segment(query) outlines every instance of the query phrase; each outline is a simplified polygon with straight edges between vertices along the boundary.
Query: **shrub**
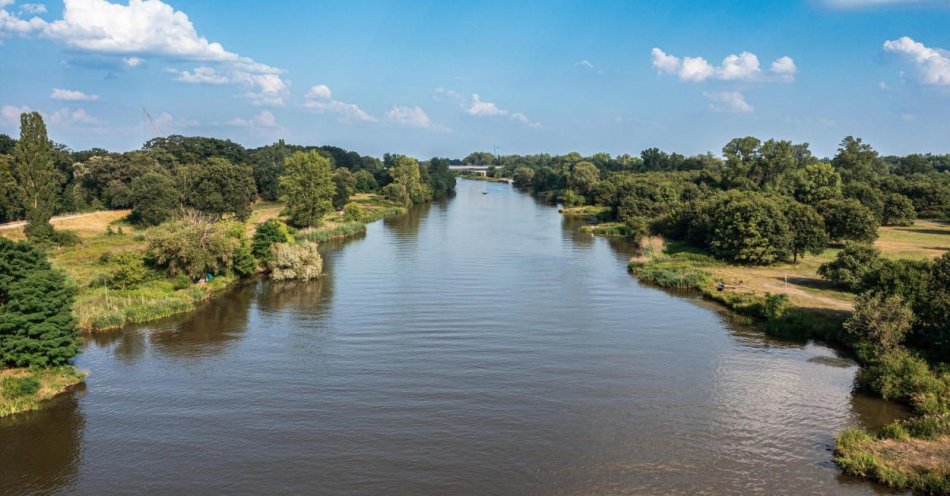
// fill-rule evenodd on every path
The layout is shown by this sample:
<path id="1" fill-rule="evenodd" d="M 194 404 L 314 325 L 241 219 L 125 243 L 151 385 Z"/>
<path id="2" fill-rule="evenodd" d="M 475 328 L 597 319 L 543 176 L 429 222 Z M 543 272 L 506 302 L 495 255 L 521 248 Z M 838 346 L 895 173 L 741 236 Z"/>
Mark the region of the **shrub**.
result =
<path id="1" fill-rule="evenodd" d="M 0 385 L 3 395 L 11 399 L 20 398 L 33 395 L 40 390 L 40 383 L 38 379 L 32 376 L 25 376 L 21 377 L 5 377 Z"/>
<path id="2" fill-rule="evenodd" d="M 818 269 L 818 274 L 826 280 L 854 291 L 859 290 L 866 274 L 876 269 L 881 259 L 879 250 L 870 245 L 854 243 L 847 245 L 842 251 L 838 253 L 833 261 L 822 264 Z"/>
<path id="3" fill-rule="evenodd" d="M 144 263 L 143 253 L 132 250 L 127 250 L 111 254 L 107 262 L 111 267 L 109 275 L 109 281 L 112 287 L 119 289 L 128 289 L 136 286 L 145 280 L 147 273 L 147 269 Z"/>
<path id="4" fill-rule="evenodd" d="M 834 241 L 849 240 L 863 242 L 871 242 L 878 238 L 878 222 L 871 210 L 854 199 L 834 199 L 818 202 L 817 209 L 824 218 L 827 232 L 830 239 Z"/>
<path id="5" fill-rule="evenodd" d="M 173 278 L 173 288 L 175 291 L 185 289 L 191 286 L 191 281 L 187 276 L 183 274 L 179 274 Z"/>
<path id="6" fill-rule="evenodd" d="M 138 223 L 149 226 L 157 225 L 171 218 L 180 204 L 181 194 L 173 179 L 168 175 L 155 172 L 149 172 L 133 180 L 131 184 L 133 210 L 131 216 L 132 220 Z"/>
<path id="7" fill-rule="evenodd" d="M 322 271 L 322 258 L 317 250 L 317 243 L 305 241 L 295 244 L 278 243 L 272 246 L 273 256 L 268 266 L 272 280 L 309 280 L 318 277 Z"/>
<path id="8" fill-rule="evenodd" d="M 892 422 L 882 427 L 879 434 L 881 438 L 898 440 L 900 441 L 909 439 L 910 435 L 903 425 L 897 422 Z"/>
<path id="9" fill-rule="evenodd" d="M 365 216 L 362 208 L 359 204 L 355 203 L 347 203 L 343 209 L 344 215 L 343 217 L 344 221 L 348 221 L 363 222 Z"/>
<path id="10" fill-rule="evenodd" d="M 882 259 L 873 269 L 865 273 L 862 279 L 861 285 L 864 290 L 874 291 L 888 295 L 899 296 L 913 309 L 917 309 L 922 304 L 926 304 L 928 285 L 930 281 L 931 264 L 927 261 L 907 260 L 894 260 Z"/>
<path id="11" fill-rule="evenodd" d="M 184 274 L 194 279 L 202 278 L 207 273 L 218 274 L 228 271 L 232 267 L 234 252 L 241 244 L 241 240 L 235 237 L 232 222 L 215 222 L 206 215 L 195 212 L 189 212 L 175 220 L 149 229 L 146 234 L 149 252 L 159 266 L 167 268 L 172 275 Z"/>
<path id="12" fill-rule="evenodd" d="M 286 226 L 279 219 L 271 219 L 259 225 L 258 225 L 252 238 L 252 252 L 255 257 L 265 263 L 271 259 L 271 246 L 276 243 L 287 243 L 292 241 L 292 237 Z"/>
<path id="13" fill-rule="evenodd" d="M 232 256 L 233 260 L 232 270 L 240 277 L 247 277 L 257 273 L 258 266 L 257 261 L 253 255 L 251 247 L 249 243 L 243 242 L 239 247 L 235 249 Z"/>
<path id="14" fill-rule="evenodd" d="M 901 297 L 884 295 L 879 293 L 868 292 L 859 296 L 855 303 L 855 309 L 851 317 L 844 324 L 845 330 L 860 340 L 865 341 L 887 350 L 894 349 L 900 344 L 911 327 L 913 320 L 913 314 Z"/>

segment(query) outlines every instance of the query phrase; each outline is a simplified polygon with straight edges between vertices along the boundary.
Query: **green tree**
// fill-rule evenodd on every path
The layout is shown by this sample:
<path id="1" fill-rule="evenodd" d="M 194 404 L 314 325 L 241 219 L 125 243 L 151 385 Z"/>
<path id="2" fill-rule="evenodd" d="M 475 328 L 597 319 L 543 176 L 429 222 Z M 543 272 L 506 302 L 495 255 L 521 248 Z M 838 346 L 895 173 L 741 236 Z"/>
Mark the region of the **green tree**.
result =
<path id="1" fill-rule="evenodd" d="M 514 186 L 520 189 L 527 189 L 531 187 L 532 181 L 535 175 L 535 170 L 528 167 L 519 167 L 514 171 L 513 178 Z"/>
<path id="2" fill-rule="evenodd" d="M 219 217 L 231 214 L 239 220 L 244 221 L 251 215 L 252 205 L 256 198 L 256 189 L 251 168 L 246 166 L 235 165 L 223 158 L 213 157 L 202 165 L 191 167 L 190 175 L 190 186 L 186 196 L 186 204 L 190 207 Z"/>
<path id="3" fill-rule="evenodd" d="M 860 289 L 865 278 L 868 273 L 875 270 L 881 263 L 880 250 L 868 244 L 858 243 L 848 243 L 843 250 L 838 253 L 834 260 L 820 265 L 817 271 L 822 278 L 838 285 L 856 291 Z"/>
<path id="4" fill-rule="evenodd" d="M 791 234 L 791 242 L 790 246 L 794 263 L 797 263 L 798 257 L 809 253 L 815 255 L 822 253 L 828 243 L 828 239 L 823 218 L 815 209 L 808 205 L 792 201 L 787 207 L 785 212 Z"/>
<path id="5" fill-rule="evenodd" d="M 357 171 L 354 175 L 357 184 L 355 185 L 356 191 L 363 193 L 370 193 L 375 191 L 379 188 L 377 180 L 369 170 L 364 169 Z"/>
<path id="6" fill-rule="evenodd" d="M 278 243 L 272 246 L 273 255 L 268 265 L 270 272 L 270 277 L 275 280 L 309 280 L 317 278 L 322 272 L 322 258 L 317 249 L 317 243 L 307 241 L 295 244 Z"/>
<path id="7" fill-rule="evenodd" d="M 17 201 L 18 192 L 17 185 L 11 170 L 12 157 L 10 155 L 0 154 L 0 223 L 4 223 L 19 218 L 21 212 L 19 203 Z"/>
<path id="8" fill-rule="evenodd" d="M 349 196 L 355 192 L 356 180 L 353 174 L 346 168 L 339 167 L 334 169 L 332 178 L 335 186 L 335 192 L 332 203 L 335 210 L 341 210 L 349 201 Z"/>
<path id="9" fill-rule="evenodd" d="M 80 351 L 81 342 L 71 310 L 75 295 L 75 288 L 67 282 L 66 276 L 61 272 L 52 268 L 44 253 L 34 245 L 24 242 L 16 243 L 0 237 L 0 365 L 11 367 L 40 366 L 52 366 L 65 364 Z"/>
<path id="10" fill-rule="evenodd" d="M 456 179 L 449 168 L 449 160 L 442 158 L 432 158 L 428 163 L 429 184 L 430 190 L 434 198 L 444 198 L 455 191 L 456 183 Z"/>
<path id="11" fill-rule="evenodd" d="M 813 163 L 795 172 L 792 180 L 793 186 L 793 195 L 799 202 L 814 205 L 821 201 L 836 198 L 841 195 L 841 178 L 838 172 L 830 165 L 826 163 Z"/>
<path id="12" fill-rule="evenodd" d="M 847 240 L 863 242 L 871 242 L 877 239 L 879 224 L 872 211 L 854 199 L 835 199 L 833 200 L 824 200 L 817 205 L 817 210 L 821 213 L 825 220 L 826 229 L 831 240 L 836 241 Z"/>
<path id="13" fill-rule="evenodd" d="M 855 181 L 875 183 L 878 178 L 886 173 L 886 165 L 874 149 L 859 138 L 848 136 L 842 140 L 836 155 L 832 160 L 832 165 L 841 175 L 843 179 L 849 182 Z"/>
<path id="14" fill-rule="evenodd" d="M 297 227 L 309 227 L 319 225 L 323 216 L 333 210 L 333 201 L 336 191 L 332 176 L 332 165 L 330 159 L 315 151 L 297 152 L 286 159 L 285 164 L 286 174 L 280 178 L 281 200 L 285 202 L 290 213 L 290 222 Z"/>
<path id="15" fill-rule="evenodd" d="M 708 243 L 711 251 L 718 257 L 742 264 L 764 265 L 783 259 L 790 253 L 792 238 L 789 225 L 780 203 L 774 199 L 755 193 L 731 194 L 716 204 L 710 216 L 712 224 Z"/>
<path id="16" fill-rule="evenodd" d="M 568 188 L 572 190 L 583 197 L 588 198 L 599 180 L 599 171 L 593 163 L 586 161 L 581 161 L 574 165 L 567 182 Z"/>
<path id="17" fill-rule="evenodd" d="M 880 190 L 866 183 L 858 182 L 852 182 L 845 186 L 842 193 L 844 197 L 854 199 L 871 210 L 875 217 L 879 222 L 883 219 L 884 207 L 884 198 Z"/>
<path id="18" fill-rule="evenodd" d="M 277 243 L 288 243 L 292 241 L 292 237 L 287 228 L 279 219 L 270 219 L 265 222 L 257 226 L 252 239 L 252 254 L 259 260 L 265 263 L 269 262 L 272 255 L 271 246 Z"/>
<path id="19" fill-rule="evenodd" d="M 112 287 L 119 289 L 128 289 L 136 286 L 143 282 L 147 275 L 147 269 L 144 263 L 143 253 L 133 250 L 125 250 L 112 254 L 109 258 L 108 264 L 110 267 L 108 284 Z"/>
<path id="20" fill-rule="evenodd" d="M 431 199 L 431 192 L 428 185 L 422 181 L 421 167 L 417 160 L 413 158 L 400 155 L 395 158 L 393 167 L 391 173 L 394 179 L 394 183 L 404 187 L 410 204 L 419 204 Z"/>
<path id="21" fill-rule="evenodd" d="M 57 200 L 59 177 L 54 167 L 51 145 L 47 135 L 46 127 L 39 112 L 21 113 L 21 134 L 14 151 L 14 173 L 18 188 L 19 197 L 27 220 L 26 234 L 28 238 L 38 240 L 50 240 L 54 234 L 50 220 L 57 207 Z"/>
<path id="22" fill-rule="evenodd" d="M 132 217 L 134 221 L 148 226 L 157 225 L 172 217 L 181 204 L 181 196 L 173 179 L 165 173 L 150 172 L 133 180 L 131 186 L 132 210 Z"/>
<path id="23" fill-rule="evenodd" d="M 905 196 L 898 193 L 890 193 L 884 196 L 882 214 L 882 224 L 886 226 L 909 226 L 913 225 L 916 218 L 916 214 L 913 203 Z"/>
<path id="24" fill-rule="evenodd" d="M 884 350 L 893 350 L 901 343 L 911 327 L 914 317 L 912 312 L 899 296 L 889 296 L 873 292 L 866 292 L 856 298 L 854 312 L 844 325 L 846 331 L 861 341 L 870 343 Z"/>
<path id="25" fill-rule="evenodd" d="M 927 289 L 926 303 L 920 311 L 920 323 L 921 333 L 925 342 L 929 345 L 943 358 L 950 358 L 950 251 L 935 260 L 931 266 L 930 279 Z"/>

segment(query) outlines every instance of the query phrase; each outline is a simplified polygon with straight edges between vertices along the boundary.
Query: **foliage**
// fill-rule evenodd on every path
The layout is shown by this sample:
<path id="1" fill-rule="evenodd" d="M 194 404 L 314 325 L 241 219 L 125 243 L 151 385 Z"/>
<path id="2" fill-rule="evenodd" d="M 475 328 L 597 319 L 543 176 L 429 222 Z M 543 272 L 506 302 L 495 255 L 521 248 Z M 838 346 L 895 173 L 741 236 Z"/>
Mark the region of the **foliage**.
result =
<path id="1" fill-rule="evenodd" d="M 912 226 L 916 218 L 916 212 L 912 201 L 905 196 L 897 193 L 889 193 L 884 197 L 882 209 L 882 224 L 886 226 Z"/>
<path id="2" fill-rule="evenodd" d="M 39 391 L 41 385 L 38 379 L 32 376 L 24 376 L 20 377 L 14 376 L 6 377 L 0 383 L 0 391 L 8 398 L 14 399 L 32 395 Z"/>
<path id="3" fill-rule="evenodd" d="M 270 277 L 275 280 L 309 280 L 319 277 L 322 271 L 322 258 L 318 252 L 316 242 L 304 241 L 295 244 L 279 243 L 272 246 L 273 254 L 272 258 L 268 265 L 270 272 Z"/>
<path id="4" fill-rule="evenodd" d="M 599 180 L 599 171 L 593 163 L 586 161 L 582 161 L 575 164 L 574 165 L 567 181 L 567 186 L 572 190 L 582 197 L 588 197 L 592 192 Z"/>
<path id="5" fill-rule="evenodd" d="M 817 209 L 825 219 L 826 230 L 830 239 L 834 241 L 846 240 L 864 242 L 871 242 L 877 239 L 879 224 L 872 211 L 854 199 L 833 199 L 821 201 L 817 205 Z"/>
<path id="6" fill-rule="evenodd" d="M 335 186 L 335 192 L 332 203 L 335 210 L 341 210 L 349 201 L 349 196 L 355 192 L 356 180 L 354 176 L 348 169 L 339 167 L 333 171 L 332 179 Z"/>
<path id="7" fill-rule="evenodd" d="M 901 343 L 911 327 L 913 320 L 913 313 L 900 296 L 890 296 L 873 292 L 867 292 L 857 297 L 854 312 L 844 325 L 844 329 L 858 339 L 886 350 L 893 350 Z"/>
<path id="8" fill-rule="evenodd" d="M 349 222 L 361 222 L 365 220 L 365 215 L 361 206 L 357 203 L 348 203 L 343 210 L 344 213 L 343 217 L 344 221 Z"/>
<path id="9" fill-rule="evenodd" d="M 718 257 L 738 263 L 756 265 L 769 264 L 785 258 L 790 252 L 791 231 L 780 202 L 766 196 L 750 193 L 727 195 L 714 205 L 711 212 L 711 229 L 708 233 L 708 245 L 712 253 Z"/>
<path id="10" fill-rule="evenodd" d="M 526 189 L 530 187 L 535 174 L 535 170 L 528 167 L 519 167 L 514 171 L 513 178 L 513 184 L 520 189 Z"/>
<path id="11" fill-rule="evenodd" d="M 14 163 L 13 174 L 17 184 L 18 194 L 28 224 L 25 230 L 27 237 L 33 240 L 44 241 L 52 239 L 53 228 L 49 221 L 56 209 L 59 178 L 54 167 L 51 145 L 47 137 L 46 127 L 38 111 L 20 114 L 21 133 L 14 150 Z"/>
<path id="12" fill-rule="evenodd" d="M 799 256 L 803 257 L 807 253 L 818 255 L 824 251 L 828 242 L 828 238 L 822 216 L 813 208 L 806 204 L 791 201 L 786 208 L 785 213 L 791 235 L 790 246 L 794 263 L 798 261 Z"/>
<path id="13" fill-rule="evenodd" d="M 863 275 L 861 282 L 863 289 L 901 298 L 914 309 L 926 304 L 931 267 L 929 261 L 882 259 Z"/>
<path id="14" fill-rule="evenodd" d="M 881 262 L 880 251 L 869 244 L 849 243 L 836 256 L 834 260 L 820 265 L 817 271 L 822 278 L 838 285 L 856 291 L 860 289 L 866 275 L 877 268 Z"/>
<path id="15" fill-rule="evenodd" d="M 206 273 L 217 274 L 224 273 L 232 268 L 234 252 L 242 243 L 235 235 L 234 222 L 216 221 L 208 215 L 193 211 L 185 213 L 176 219 L 148 230 L 145 235 L 150 255 L 158 266 L 167 268 L 171 275 L 184 274 L 195 280 L 203 278 Z"/>
<path id="16" fill-rule="evenodd" d="M 794 185 L 793 195 L 799 202 L 814 205 L 821 201 L 836 198 L 841 195 L 841 178 L 839 174 L 833 167 L 826 163 L 814 163 L 806 166 L 795 173 L 793 181 Z"/>
<path id="17" fill-rule="evenodd" d="M 417 160 L 413 158 L 401 155 L 396 157 L 391 171 L 394 181 L 393 183 L 405 189 L 405 196 L 402 198 L 405 205 L 419 204 L 429 200 L 432 195 L 428 184 L 422 181 L 421 167 Z M 397 196 L 401 196 L 401 189 L 395 192 Z M 394 201 L 398 201 L 397 198 L 390 198 L 388 194 L 386 196 Z"/>
<path id="18" fill-rule="evenodd" d="M 444 158 L 433 158 L 429 161 L 428 168 L 429 179 L 428 182 L 433 198 L 443 198 L 449 195 L 455 191 L 456 184 L 456 180 L 449 168 L 449 160 Z"/>
<path id="19" fill-rule="evenodd" d="M 270 219 L 259 225 L 258 225 L 253 236 L 251 245 L 253 256 L 265 264 L 270 261 L 272 253 L 271 246 L 277 243 L 287 243 L 292 242 L 292 237 L 286 226 L 279 219 Z"/>
<path id="20" fill-rule="evenodd" d="M 169 219 L 180 206 L 181 193 L 177 190 L 174 180 L 166 174 L 154 172 L 149 172 L 131 181 L 132 208 L 132 220 L 147 226 L 157 225 Z"/>
<path id="21" fill-rule="evenodd" d="M 145 280 L 148 270 L 145 265 L 143 253 L 133 250 L 125 250 L 113 254 L 109 257 L 108 264 L 110 268 L 108 278 L 110 286 L 117 289 L 128 289 L 136 286 Z"/>
<path id="22" fill-rule="evenodd" d="M 25 242 L 16 243 L 0 237 L 0 364 L 13 367 L 63 365 L 79 352 L 80 341 L 71 309 L 75 296 L 75 288 L 67 282 L 64 274 L 52 268 L 44 253 L 34 246 Z"/>
<path id="23" fill-rule="evenodd" d="M 950 358 L 950 253 L 946 253 L 933 262 L 924 306 L 918 311 L 920 332 L 923 336 L 926 343 L 940 356 L 945 359 Z"/>
<path id="24" fill-rule="evenodd" d="M 368 193 L 376 191 L 379 187 L 378 183 L 374 176 L 370 171 L 364 169 L 356 172 L 354 175 L 356 181 L 355 186 L 356 191 L 363 193 Z"/>
<path id="25" fill-rule="evenodd" d="M 280 178 L 281 199 L 285 202 L 290 213 L 290 222 L 296 227 L 307 227 L 319 225 L 322 217 L 333 209 L 333 199 L 336 193 L 336 188 L 332 179 L 332 165 L 329 159 L 314 151 L 307 152 L 297 152 L 288 157 L 285 162 L 286 174 Z"/>
<path id="26" fill-rule="evenodd" d="M 236 165 L 223 158 L 214 157 L 199 165 L 185 168 L 189 186 L 185 199 L 186 205 L 200 211 L 221 217 L 230 214 L 243 222 L 250 216 L 252 204 L 256 198 L 256 188 L 253 178 L 253 172 L 248 166 Z"/>

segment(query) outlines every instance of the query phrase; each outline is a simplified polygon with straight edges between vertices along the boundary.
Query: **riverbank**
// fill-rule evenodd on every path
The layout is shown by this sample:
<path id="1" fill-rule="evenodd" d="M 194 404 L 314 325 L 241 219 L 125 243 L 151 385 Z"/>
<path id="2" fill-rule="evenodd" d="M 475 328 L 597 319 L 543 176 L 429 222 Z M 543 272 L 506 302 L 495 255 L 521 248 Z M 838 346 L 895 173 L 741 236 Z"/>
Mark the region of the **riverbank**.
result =
<path id="1" fill-rule="evenodd" d="M 155 271 L 149 271 L 144 281 L 131 288 L 119 289 L 98 283 L 109 270 L 107 260 L 111 254 L 128 250 L 145 251 L 146 243 L 139 229 L 125 221 L 129 210 L 115 210 L 66 217 L 52 221 L 57 230 L 75 232 L 81 242 L 77 245 L 50 249 L 49 255 L 54 266 L 64 271 L 78 290 L 73 312 L 81 332 L 90 333 L 118 329 L 128 324 L 152 321 L 191 311 L 204 302 L 234 285 L 239 279 L 232 275 L 222 275 L 205 282 L 195 284 Z M 375 194 L 357 194 L 350 201 L 359 205 L 362 213 L 359 219 L 351 219 L 338 212 L 326 214 L 320 227 L 298 232 L 299 239 L 319 242 L 362 235 L 366 229 L 366 224 L 388 216 L 403 214 L 408 210 Z M 284 206 L 274 202 L 262 202 L 255 205 L 247 224 L 247 235 L 252 235 L 257 225 L 280 215 Z M 0 232 L 0 235 L 13 239 L 24 239 L 21 225 Z"/>
<path id="2" fill-rule="evenodd" d="M 876 352 L 856 343 L 841 326 L 852 312 L 854 295 L 837 290 L 817 276 L 817 266 L 834 258 L 839 250 L 830 248 L 819 256 L 805 258 L 798 263 L 759 267 L 729 265 L 682 243 L 667 243 L 657 236 L 641 240 L 640 254 L 630 259 L 628 268 L 640 281 L 669 289 L 694 291 L 746 317 L 763 322 L 767 333 L 778 336 L 805 339 L 815 338 L 840 344 L 852 350 L 863 367 L 857 378 L 860 386 L 885 398 L 908 404 L 919 417 L 889 424 L 875 434 L 856 429 L 848 429 L 837 436 L 834 460 L 846 474 L 869 479 L 896 489 L 921 491 L 931 494 L 950 494 L 950 414 L 946 413 L 950 384 L 950 374 L 903 348 L 887 353 Z M 935 258 L 950 249 L 950 224 L 931 221 L 917 221 L 912 227 L 882 227 L 876 245 L 884 257 L 920 260 Z M 622 225 L 596 222 L 601 213 L 596 207 L 581 207 L 561 213 L 588 218 L 591 224 L 581 229 L 596 234 L 624 234 Z"/>
<path id="3" fill-rule="evenodd" d="M 11 415 L 39 409 L 44 402 L 68 391 L 84 381 L 86 374 L 71 366 L 65 366 L 45 369 L 35 369 L 21 368 L 0 370 L 0 418 Z"/>

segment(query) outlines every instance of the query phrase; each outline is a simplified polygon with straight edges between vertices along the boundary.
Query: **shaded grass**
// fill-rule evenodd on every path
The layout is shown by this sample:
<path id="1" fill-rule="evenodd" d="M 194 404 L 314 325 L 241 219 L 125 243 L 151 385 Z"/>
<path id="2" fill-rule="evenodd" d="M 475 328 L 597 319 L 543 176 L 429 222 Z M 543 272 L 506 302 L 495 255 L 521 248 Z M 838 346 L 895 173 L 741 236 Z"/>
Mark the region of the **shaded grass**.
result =
<path id="1" fill-rule="evenodd" d="M 0 417 L 37 409 L 41 407 L 43 402 L 67 391 L 84 380 L 86 374 L 71 366 L 29 369 L 24 368 L 0 370 Z M 34 388 L 23 385 L 32 381 L 38 387 Z"/>

